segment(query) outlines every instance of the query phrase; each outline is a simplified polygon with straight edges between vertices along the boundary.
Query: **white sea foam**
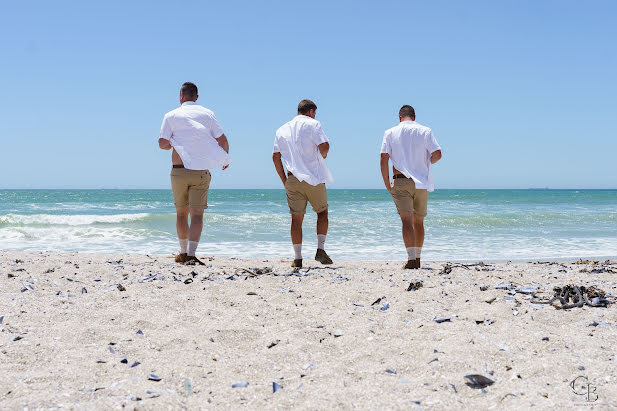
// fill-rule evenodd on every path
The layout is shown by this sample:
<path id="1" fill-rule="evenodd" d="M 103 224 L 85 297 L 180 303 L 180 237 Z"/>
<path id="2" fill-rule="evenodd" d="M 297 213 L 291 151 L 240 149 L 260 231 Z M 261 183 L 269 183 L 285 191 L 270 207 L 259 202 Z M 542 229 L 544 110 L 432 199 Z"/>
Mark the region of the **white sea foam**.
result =
<path id="1" fill-rule="evenodd" d="M 86 225 L 101 223 L 113 224 L 124 223 L 145 219 L 152 215 L 148 213 L 137 213 L 133 214 L 94 215 L 81 215 L 77 214 L 65 215 L 43 214 L 21 215 L 23 214 L 8 214 L 0 217 L 0 225 L 67 225 L 71 226 Z"/>

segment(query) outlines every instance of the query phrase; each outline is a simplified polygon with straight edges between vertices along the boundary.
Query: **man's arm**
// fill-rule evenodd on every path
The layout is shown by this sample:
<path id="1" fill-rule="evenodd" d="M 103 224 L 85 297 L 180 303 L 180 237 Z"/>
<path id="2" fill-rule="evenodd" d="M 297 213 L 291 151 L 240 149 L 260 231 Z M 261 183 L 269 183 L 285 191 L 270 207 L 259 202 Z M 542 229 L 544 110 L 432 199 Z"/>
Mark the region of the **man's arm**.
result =
<path id="1" fill-rule="evenodd" d="M 319 148 L 320 153 L 324 159 L 326 158 L 330 147 L 328 142 L 325 142 L 318 145 L 318 150 Z"/>
<path id="2" fill-rule="evenodd" d="M 390 158 L 389 154 L 385 153 L 381 153 L 381 157 L 380 162 L 381 172 L 384 184 L 387 190 L 390 191 L 391 187 L 389 175 L 389 158 Z"/>
<path id="3" fill-rule="evenodd" d="M 170 150 L 172 147 L 171 142 L 168 140 L 163 138 L 159 138 L 159 141 L 158 139 L 160 149 L 166 150 Z"/>
<path id="4" fill-rule="evenodd" d="M 225 150 L 225 152 L 229 153 L 229 146 L 228 141 L 224 133 L 220 137 L 216 138 L 216 140 L 219 146 Z"/>
<path id="5" fill-rule="evenodd" d="M 286 184 L 287 178 L 282 162 L 281 158 L 281 154 L 280 152 L 277 152 L 273 153 L 272 158 L 275 168 L 284 186 Z"/>
<path id="6" fill-rule="evenodd" d="M 442 153 L 440 149 L 431 153 L 431 159 L 430 157 L 431 164 L 434 164 L 442 158 Z"/>

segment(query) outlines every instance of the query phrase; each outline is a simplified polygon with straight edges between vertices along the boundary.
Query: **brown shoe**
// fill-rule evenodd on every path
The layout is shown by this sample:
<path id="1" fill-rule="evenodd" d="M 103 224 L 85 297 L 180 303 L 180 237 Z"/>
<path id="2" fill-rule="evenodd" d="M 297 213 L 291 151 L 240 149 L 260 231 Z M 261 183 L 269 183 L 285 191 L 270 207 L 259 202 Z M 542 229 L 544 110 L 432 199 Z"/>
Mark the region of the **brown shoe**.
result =
<path id="1" fill-rule="evenodd" d="M 417 264 L 416 268 L 419 269 L 421 268 L 420 259 L 421 258 L 416 258 L 416 266 Z"/>
<path id="2" fill-rule="evenodd" d="M 418 265 L 417 260 L 413 259 L 415 260 L 408 260 L 408 261 L 403 267 L 403 269 L 415 269 L 419 268 Z"/>
<path id="3" fill-rule="evenodd" d="M 331 259 L 323 249 L 317 249 L 315 257 L 315 260 L 325 265 L 328 265 L 333 263 Z"/>
<path id="4" fill-rule="evenodd" d="M 302 268 L 302 259 L 294 259 L 293 264 L 292 262 L 291 267 L 298 268 Z"/>
<path id="5" fill-rule="evenodd" d="M 179 253 L 179 254 L 175 256 L 175 261 L 176 263 L 180 263 L 182 264 L 186 262 L 188 257 L 187 254 L 188 253 Z"/>
<path id="6" fill-rule="evenodd" d="M 195 256 L 187 256 L 187 261 L 186 259 L 185 265 L 206 265 Z"/>

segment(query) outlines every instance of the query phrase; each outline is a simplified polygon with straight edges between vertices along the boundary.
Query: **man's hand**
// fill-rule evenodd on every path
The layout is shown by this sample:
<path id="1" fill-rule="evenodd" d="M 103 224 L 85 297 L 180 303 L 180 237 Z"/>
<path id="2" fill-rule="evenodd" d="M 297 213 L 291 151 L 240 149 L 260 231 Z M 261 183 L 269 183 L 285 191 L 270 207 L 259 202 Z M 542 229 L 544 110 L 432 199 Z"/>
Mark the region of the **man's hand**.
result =
<path id="1" fill-rule="evenodd" d="M 326 158 L 329 151 L 330 147 L 328 142 L 325 142 L 318 145 L 318 150 L 319 148 L 320 153 L 324 159 Z"/>
<path id="2" fill-rule="evenodd" d="M 277 152 L 273 153 L 272 158 L 275 168 L 284 186 L 285 186 L 287 180 L 287 176 L 284 169 L 281 158 L 281 154 L 280 152 Z"/>
<path id="3" fill-rule="evenodd" d="M 171 142 L 168 140 L 161 138 L 158 139 L 160 149 L 166 150 L 170 150 L 172 147 Z"/>
<path id="4" fill-rule="evenodd" d="M 437 150 L 432 153 L 431 154 L 431 159 L 430 157 L 431 164 L 434 164 L 441 159 L 442 155 L 441 150 Z"/>
<path id="5" fill-rule="evenodd" d="M 222 170 L 226 170 L 229 166 L 229 164 L 225 165 L 222 167 Z"/>
<path id="6" fill-rule="evenodd" d="M 386 189 L 390 192 L 392 187 L 390 182 L 389 175 L 389 154 L 385 153 L 381 153 L 380 163 L 380 167 L 382 176 Z"/>

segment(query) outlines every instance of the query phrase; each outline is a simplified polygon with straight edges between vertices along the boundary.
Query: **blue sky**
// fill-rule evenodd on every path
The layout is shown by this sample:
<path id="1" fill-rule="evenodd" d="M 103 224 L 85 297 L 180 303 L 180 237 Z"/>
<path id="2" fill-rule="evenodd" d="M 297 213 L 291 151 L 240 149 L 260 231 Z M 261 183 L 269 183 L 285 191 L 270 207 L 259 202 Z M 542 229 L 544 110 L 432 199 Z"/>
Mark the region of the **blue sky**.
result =
<path id="1" fill-rule="evenodd" d="M 319 105 L 317 115 L 332 143 L 328 162 L 335 178 L 332 188 L 380 188 L 379 149 L 384 130 L 396 124 L 399 106 L 411 103 L 416 109 L 418 121 L 432 128 L 443 149 L 444 159 L 434 167 L 436 188 L 617 188 L 617 79 L 617 27 L 617 1 L 468 1 L 412 1 L 216 2 L 42 2 L 20 1 L 0 4 L 0 133 L 4 155 L 0 167 L 0 188 L 169 188 L 170 153 L 158 150 L 157 141 L 162 115 L 178 105 L 178 88 L 186 80 L 199 85 L 200 103 L 214 110 L 229 139 L 233 164 L 226 172 L 214 172 L 212 188 L 282 188 L 270 160 L 274 130 L 294 116 L 298 100 L 309 97 Z"/>

